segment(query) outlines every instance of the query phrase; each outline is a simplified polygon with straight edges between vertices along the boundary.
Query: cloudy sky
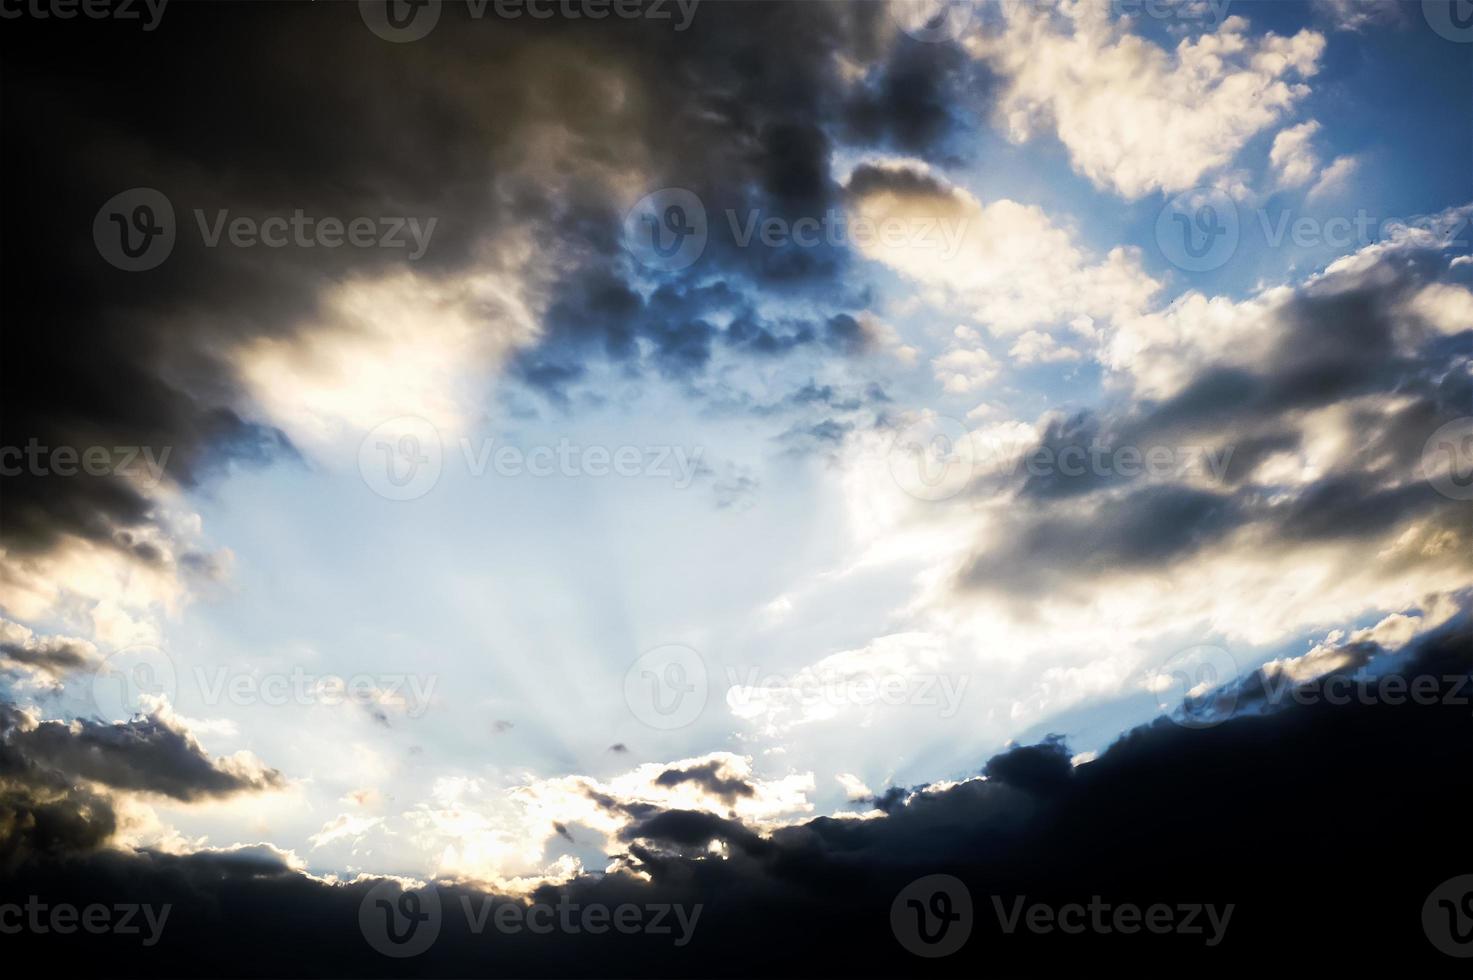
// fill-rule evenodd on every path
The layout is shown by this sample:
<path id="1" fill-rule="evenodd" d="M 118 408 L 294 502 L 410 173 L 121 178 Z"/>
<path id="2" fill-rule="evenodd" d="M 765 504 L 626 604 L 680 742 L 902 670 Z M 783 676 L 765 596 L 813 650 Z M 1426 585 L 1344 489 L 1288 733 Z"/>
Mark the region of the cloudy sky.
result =
<path id="1" fill-rule="evenodd" d="M 663 888 L 691 903 L 731 889 L 781 902 L 898 867 L 1029 884 L 1027 854 L 1062 854 L 1043 876 L 1060 896 L 1112 878 L 1095 853 L 1152 832 L 1162 847 L 1186 831 L 1142 799 L 1193 788 L 1225 799 L 1209 830 L 1247 849 L 1277 847 L 1367 800 L 1361 775 L 1374 765 L 1417 826 L 1470 795 L 1468 718 L 1360 704 L 1364 719 L 1271 705 L 1272 681 L 1400 675 L 1429 662 L 1467 673 L 1473 564 L 1473 36 L 1465 4 L 1274 0 L 881 2 L 131 3 L 78 7 L 40 0 L 4 7 L 4 318 L 0 387 L 0 866 L 16 888 L 74 896 L 90 876 L 158 896 L 180 887 L 215 908 L 175 950 L 208 949 L 230 900 L 247 919 L 287 906 L 344 911 L 333 938 L 367 956 L 355 919 L 363 890 L 389 879 L 504 900 Z M 732 970 L 745 909 L 658 968 L 688 975 Z M 535 960 L 554 974 L 656 970 L 641 952 L 611 968 L 587 935 Z M 1451 859 L 1396 880 L 1412 923 L 1429 888 L 1470 866 Z M 320 955 L 293 968 L 376 973 L 405 963 Z M 424 970 L 461 974 L 474 955 L 440 947 Z M 820 924 L 841 936 L 867 913 L 830 908 Z M 873 971 L 862 942 L 822 964 Z M 1161 774 L 1191 751 L 1218 768 Z M 887 883 L 873 915 L 889 957 Z M 166 970 L 204 970 L 181 951 Z"/>

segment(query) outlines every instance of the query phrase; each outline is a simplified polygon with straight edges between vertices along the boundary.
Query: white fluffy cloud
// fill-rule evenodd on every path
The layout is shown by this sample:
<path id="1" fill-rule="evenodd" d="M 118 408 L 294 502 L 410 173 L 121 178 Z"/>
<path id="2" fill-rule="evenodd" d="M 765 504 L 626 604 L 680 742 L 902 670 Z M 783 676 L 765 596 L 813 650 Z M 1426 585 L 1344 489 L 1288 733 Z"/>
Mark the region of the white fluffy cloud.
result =
<path id="1" fill-rule="evenodd" d="M 1036 9 L 1032 4 L 1004 5 L 1007 26 L 999 33 L 980 33 L 969 38 L 970 49 L 1005 79 L 999 113 L 1008 136 L 1019 143 L 1031 139 L 1040 126 L 1051 127 L 1068 150 L 1074 168 L 1097 185 L 1134 200 L 1154 191 L 1178 192 L 1198 184 L 1207 175 L 1228 165 L 1251 137 L 1275 124 L 1309 93 L 1304 81 L 1316 73 L 1325 44 L 1322 34 L 1307 30 L 1286 38 L 1271 33 L 1250 39 L 1246 18 L 1228 17 L 1215 32 L 1184 39 L 1171 52 L 1130 32 L 1112 16 L 1109 4 L 1062 2 L 1057 12 Z"/>
<path id="2" fill-rule="evenodd" d="M 959 242 L 950 253 L 877 238 L 861 244 L 861 252 L 919 282 L 947 292 L 993 334 L 1014 334 L 1087 317 L 1107 319 L 1133 314 L 1145 307 L 1161 285 L 1144 271 L 1138 249 L 1114 248 L 1101 258 L 1089 254 L 1068 229 L 1055 223 L 1043 209 L 1004 198 L 986 203 L 909 162 L 883 162 L 857 170 L 851 182 L 851 214 L 882 226 L 899 224 L 920 227 L 945 221 L 963 230 Z M 953 358 L 937 371 L 975 379 L 986 362 Z"/>
<path id="3" fill-rule="evenodd" d="M 437 876 L 523 893 L 546 881 L 565 880 L 582 869 L 581 860 L 570 854 L 556 855 L 555 839 L 575 836 L 612 854 L 620 849 L 619 835 L 636 819 L 630 813 L 649 806 L 664 809 L 693 810 L 734 817 L 755 828 L 771 828 L 812 813 L 809 795 L 816 786 L 812 772 L 792 773 L 770 780 L 755 775 L 751 758 L 727 752 L 717 752 L 667 763 L 648 763 L 604 780 L 580 775 L 525 780 L 520 786 L 492 787 L 480 778 L 448 777 L 437 780 L 430 798 L 405 815 L 416 847 L 438 856 Z M 741 794 L 724 798 L 700 780 L 672 780 L 665 774 L 708 769 L 713 778 L 746 787 Z"/>
<path id="4" fill-rule="evenodd" d="M 1322 173 L 1307 195 L 1307 200 L 1314 201 L 1327 197 L 1344 189 L 1359 168 L 1359 159 L 1352 156 L 1342 156 L 1336 158 Z"/>
<path id="5" fill-rule="evenodd" d="M 1270 162 L 1276 172 L 1278 186 L 1285 188 L 1299 187 L 1308 183 L 1315 175 L 1319 166 L 1319 158 L 1312 144 L 1313 137 L 1320 131 L 1320 124 L 1312 120 L 1282 130 L 1275 137 L 1270 152 Z"/>
<path id="6" fill-rule="evenodd" d="M 518 288 L 501 275 L 485 274 L 437 282 L 407 272 L 388 278 L 345 283 L 333 290 L 323 306 L 330 312 L 323 321 L 290 338 L 256 338 L 237 353 L 239 372 L 267 415 L 301 445 L 319 447 L 346 435 L 358 435 L 388 420 L 408 415 L 426 419 L 443 432 L 459 432 L 467 425 L 486 382 L 506 352 L 536 336 L 535 317 L 524 304 Z"/>

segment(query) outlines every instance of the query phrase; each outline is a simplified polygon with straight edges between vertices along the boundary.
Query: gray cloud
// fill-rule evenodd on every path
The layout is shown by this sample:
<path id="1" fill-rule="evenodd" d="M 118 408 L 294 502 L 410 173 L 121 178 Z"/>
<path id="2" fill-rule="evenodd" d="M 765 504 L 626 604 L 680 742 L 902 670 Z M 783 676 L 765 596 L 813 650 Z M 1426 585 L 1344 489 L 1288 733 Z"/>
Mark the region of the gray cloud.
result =
<path id="1" fill-rule="evenodd" d="M 15 759 L 15 766 L 31 770 L 49 770 L 67 779 L 91 781 L 118 790 L 159 794 L 187 802 L 281 788 L 286 784 L 279 771 L 234 758 L 212 760 L 187 732 L 154 715 L 119 723 L 81 720 L 71 722 L 43 721 L 33 725 L 13 709 L 0 705 L 0 742 Z"/>
<path id="2" fill-rule="evenodd" d="M 1394 249 L 1360 271 L 1328 275 L 1301 288 L 1260 326 L 1274 340 L 1262 357 L 1246 363 L 1203 368 L 1174 395 L 1053 419 L 1015 474 L 986 473 L 973 488 L 976 495 L 1006 494 L 1013 500 L 996 541 L 973 556 L 961 575 L 961 585 L 1022 593 L 1127 570 L 1168 568 L 1183 560 L 1229 547 L 1240 536 L 1244 547 L 1284 555 L 1321 542 L 1383 541 L 1416 525 L 1445 544 L 1405 560 L 1449 567 L 1473 567 L 1473 505 L 1439 494 L 1420 474 L 1425 444 L 1437 427 L 1468 414 L 1473 397 L 1473 328 L 1451 335 L 1427 332 L 1407 308 L 1417 290 L 1447 274 L 1439 249 Z M 1352 421 L 1356 439 L 1309 480 L 1286 484 L 1263 466 L 1277 454 L 1295 452 L 1307 444 L 1313 411 L 1340 407 Z M 1097 450 L 1107 460 L 1125 446 L 1140 454 L 1156 446 L 1174 451 L 1174 465 L 1155 479 L 1143 467 L 1030 465 Z"/>

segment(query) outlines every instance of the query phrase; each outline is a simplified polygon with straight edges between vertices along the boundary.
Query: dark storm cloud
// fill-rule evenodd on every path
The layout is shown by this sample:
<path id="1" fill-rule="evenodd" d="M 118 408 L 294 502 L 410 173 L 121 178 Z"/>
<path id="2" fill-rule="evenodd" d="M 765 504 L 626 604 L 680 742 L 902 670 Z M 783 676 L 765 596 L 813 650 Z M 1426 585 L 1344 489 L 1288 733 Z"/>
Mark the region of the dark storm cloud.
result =
<path id="1" fill-rule="evenodd" d="M 1040 796 L 1047 796 L 1066 787 L 1073 774 L 1069 752 L 1063 736 L 1053 735 L 1037 745 L 1017 747 L 992 758 L 983 769 L 983 773 L 989 778 Z"/>
<path id="2" fill-rule="evenodd" d="M 702 811 L 666 810 L 658 813 L 625 829 L 621 835 L 625 841 L 638 842 L 631 844 L 631 853 L 636 851 L 650 858 L 657 858 L 658 852 L 651 850 L 651 846 L 673 847 L 689 852 L 701 852 L 714 840 L 721 840 L 752 854 L 762 853 L 770 848 L 769 844 L 739 821 Z"/>
<path id="3" fill-rule="evenodd" d="M 906 37 L 900 40 L 891 59 L 863 82 L 844 108 L 844 121 L 850 136 L 858 141 L 889 146 L 902 153 L 929 155 L 965 124 L 971 110 L 962 107 L 962 100 L 980 105 L 992 86 L 990 80 L 983 76 L 984 69 L 955 46 L 930 44 Z"/>
<path id="4" fill-rule="evenodd" d="M 121 900 L 175 905 L 164 939 L 144 959 L 119 946 L 118 937 L 19 935 L 6 938 L 15 953 L 44 953 L 55 967 L 131 976 L 181 976 L 209 972 L 232 976 L 738 976 L 1063 975 L 1126 960 L 1140 970 L 1238 978 L 1271 962 L 1280 967 L 1450 975 L 1462 966 L 1434 949 L 1422 933 L 1420 910 L 1431 889 L 1466 868 L 1457 820 L 1473 802 L 1473 779 L 1466 764 L 1472 740 L 1473 638 L 1466 611 L 1394 659 L 1399 677 L 1436 677 L 1437 697 L 1420 704 L 1405 698 L 1285 701 L 1264 712 L 1250 676 L 1239 696 L 1243 712 L 1210 728 L 1184 728 L 1162 719 L 1127 733 L 1094 761 L 1073 767 L 1062 738 L 1010 749 L 985 764 L 986 778 L 895 799 L 885 817 L 867 820 L 820 818 L 762 835 L 736 821 L 701 812 L 647 810 L 625 836 L 630 846 L 619 862 L 637 864 L 650 881 L 616 871 L 537 889 L 534 901 L 575 906 L 666 903 L 703 906 L 688 944 L 676 946 L 670 933 L 472 932 L 469 922 L 485 896 L 463 886 L 441 885 L 438 937 L 426 952 L 411 959 L 388 959 L 371 950 L 359 929 L 359 910 L 373 881 L 331 885 L 305 877 L 269 849 L 179 856 L 97 850 L 53 814 L 44 828 L 52 849 L 8 853 L 6 892 L 81 903 Z M 1202 934 L 1002 932 L 992 902 L 1088 903 L 1095 897 L 1113 904 L 1233 903 L 1235 911 L 1219 945 L 1208 947 Z M 924 961 L 904 951 L 892 934 L 890 904 L 908 882 L 932 874 L 952 874 L 968 886 L 974 911 L 970 940 L 952 957 Z M 1347 915 L 1375 929 L 1359 939 L 1344 933 Z M 707 853 L 713 839 L 727 844 L 720 857 Z"/>
<path id="5" fill-rule="evenodd" d="M 109 801 L 66 778 L 63 774 L 41 766 L 4 741 L 0 741 L 0 867 L 8 871 L 38 855 L 53 854 L 63 855 L 90 851 L 106 843 L 117 830 L 116 816 Z M 0 707 L 0 720 L 7 724 L 7 709 Z"/>
<path id="6" fill-rule="evenodd" d="M 98 662 L 96 651 L 88 644 L 79 640 L 55 636 L 40 638 L 29 638 L 24 641 L 0 642 L 0 670 L 13 669 L 44 674 L 53 679 L 58 679 L 74 671 L 93 666 Z"/>
<path id="7" fill-rule="evenodd" d="M 728 804 L 732 804 L 740 797 L 754 796 L 754 787 L 745 780 L 735 777 L 729 777 L 722 774 L 722 764 L 718 761 L 713 761 L 685 769 L 669 769 L 659 774 L 654 781 L 657 786 L 673 787 L 689 783 L 697 786 Z"/>
<path id="8" fill-rule="evenodd" d="M 872 807 L 886 813 L 890 813 L 904 805 L 907 793 L 903 787 L 890 787 L 883 792 L 872 797 L 870 801 Z"/>
<path id="9" fill-rule="evenodd" d="M 1023 591 L 1046 587 L 1054 575 L 1065 576 L 1106 573 L 1113 570 L 1157 567 L 1190 556 L 1243 524 L 1248 517 L 1235 501 L 1226 495 L 1175 486 L 1148 486 L 1117 499 L 1103 501 L 1086 512 L 1067 515 L 1049 513 L 1032 520 L 1025 518 L 1005 547 L 979 554 L 963 573 L 965 583 Z"/>
<path id="10" fill-rule="evenodd" d="M 1383 256 L 1366 273 L 1329 276 L 1300 288 L 1282 307 L 1266 314 L 1273 341 L 1266 354 L 1251 364 L 1205 368 L 1171 397 L 1052 419 L 1015 470 L 988 469 L 974 483 L 975 494 L 1010 494 L 1014 500 L 995 543 L 975 554 L 961 576 L 961 584 L 1020 593 L 1119 570 L 1162 568 L 1222 545 L 1239 532 L 1250 537 L 1254 548 L 1285 551 L 1311 543 L 1373 541 L 1418 523 L 1456 544 L 1427 550 L 1425 561 L 1467 563 L 1473 550 L 1473 504 L 1440 494 L 1420 473 L 1425 445 L 1439 426 L 1468 415 L 1473 402 L 1473 327 L 1450 336 L 1429 333 L 1408 311 L 1409 298 L 1438 276 L 1446 257 L 1433 250 Z M 1339 406 L 1348 414 L 1356 439 L 1336 458 L 1320 461 L 1321 475 L 1300 485 L 1272 482 L 1262 464 L 1306 444 L 1307 412 Z M 1171 453 L 1165 472 L 1153 478 L 1141 458 L 1154 449 Z M 1128 468 L 1115 462 L 1125 450 L 1136 454 Z"/>
<path id="11" fill-rule="evenodd" d="M 118 790 L 160 794 L 188 802 L 284 787 L 285 783 L 279 772 L 228 759 L 212 760 L 189 734 L 155 717 L 144 717 L 120 723 L 80 720 L 71 722 L 43 721 L 33 726 L 13 710 L 0 705 L 0 744 L 29 769 L 48 770 L 69 779 L 96 782 Z"/>
<path id="12" fill-rule="evenodd" d="M 7 872 L 40 855 L 66 855 L 94 850 L 105 844 L 117 831 L 116 814 L 107 800 L 80 790 L 68 789 L 42 794 L 33 793 L 30 786 L 19 790 L 0 780 L 0 870 Z"/>
<path id="13" fill-rule="evenodd" d="M 212 761 L 191 737 L 154 718 L 143 718 L 116 725 L 92 721 L 36 723 L 10 704 L 0 703 L 0 872 L 10 872 L 31 861 L 90 852 L 109 842 L 120 827 L 109 791 L 153 793 L 184 801 L 215 799 L 280 787 L 284 783 L 278 772 L 231 760 Z"/>
<path id="14" fill-rule="evenodd" d="M 1379 262 L 1371 272 L 1345 285 L 1333 277 L 1304 286 L 1274 314 L 1274 343 L 1260 363 L 1250 367 L 1209 367 L 1176 395 L 1146 412 L 1127 432 L 1136 439 L 1238 431 L 1291 412 L 1322 407 L 1365 395 L 1386 394 L 1413 395 L 1428 402 L 1444 416 L 1458 406 L 1465 409 L 1473 392 L 1473 377 L 1449 369 L 1473 353 L 1473 323 L 1460 336 L 1440 337 L 1423 332 L 1404 306 L 1415 290 L 1440 277 L 1437 267 L 1445 260 L 1439 251 L 1422 251 L 1405 258 L 1394 255 Z"/>
<path id="15" fill-rule="evenodd" d="M 320 316 L 326 288 L 409 269 L 405 251 L 381 248 L 206 248 L 194 211 L 259 219 L 300 210 L 312 217 L 437 219 L 433 239 L 412 270 L 424 280 L 475 270 L 516 274 L 497 247 L 512 228 L 534 254 L 533 268 L 550 303 L 546 333 L 515 365 L 525 381 L 559 397 L 594 357 L 680 379 L 702 372 L 719 346 L 756 356 L 809 348 L 819 357 L 863 349 L 856 313 L 866 301 L 839 281 L 849 257 L 842 248 L 738 247 L 724 211 L 788 217 L 819 215 L 837 199 L 828 159 L 840 139 L 890 142 L 921 152 L 946 133 L 943 90 L 960 79 L 913 45 L 896 47 L 893 24 L 878 3 L 704 4 L 688 31 L 645 20 L 471 18 L 463 4 L 445 4 L 438 29 L 414 44 L 388 44 L 367 29 L 353 3 L 171 4 L 166 23 L 146 34 L 114 20 L 20 18 L 5 31 L 3 111 L 10 135 L 3 205 L 10 233 L 3 272 L 7 327 L 0 373 L 0 445 L 143 446 L 171 450 L 166 474 L 187 487 L 232 461 L 263 462 L 296 454 L 284 434 L 251 417 L 228 352 L 262 337 L 291 341 Z M 60 480 L 24 475 L 6 480 L 0 540 L 11 558 L 53 547 L 61 535 L 77 535 L 153 562 L 169 560 L 156 546 L 137 543 L 159 518 L 146 492 L 113 475 Z M 702 196 L 712 216 L 713 239 L 699 265 L 649 295 L 634 288 L 635 268 L 619 244 L 625 201 L 614 192 L 635 176 L 652 188 L 686 186 Z M 148 272 L 126 273 L 104 263 L 90 239 L 94 216 L 104 201 L 134 187 L 157 188 L 175 207 L 177 241 L 167 261 Z M 821 298 L 811 323 L 776 323 L 754 312 L 756 290 Z M 857 90 L 845 79 L 846 65 L 874 66 Z M 505 329 L 499 312 L 487 310 L 486 330 Z"/>
<path id="16" fill-rule="evenodd" d="M 862 164 L 853 170 L 845 187 L 846 193 L 855 198 L 860 199 L 886 193 L 913 199 L 928 199 L 937 204 L 954 207 L 956 202 L 956 193 L 938 179 L 910 167 L 885 167 L 872 164 Z"/>

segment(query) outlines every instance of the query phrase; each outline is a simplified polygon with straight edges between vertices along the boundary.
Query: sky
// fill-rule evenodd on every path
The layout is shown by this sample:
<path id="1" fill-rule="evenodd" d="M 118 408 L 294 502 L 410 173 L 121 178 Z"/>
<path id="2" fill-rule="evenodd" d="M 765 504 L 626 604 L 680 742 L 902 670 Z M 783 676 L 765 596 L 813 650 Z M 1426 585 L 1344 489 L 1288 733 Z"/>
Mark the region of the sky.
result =
<path id="1" fill-rule="evenodd" d="M 1292 735 L 1273 819 L 1234 798 L 1214 824 L 1260 848 L 1343 806 L 1347 774 L 1382 757 L 1406 788 L 1450 757 L 1431 741 L 1469 736 L 1465 722 L 1362 704 L 1364 717 L 1260 705 L 1275 679 L 1372 678 L 1468 657 L 1473 565 L 1473 36 L 1463 4 L 1268 0 L 557 4 L 171 3 L 67 9 L 59 2 L 4 7 L 4 324 L 0 353 L 0 873 L 65 895 L 89 875 L 149 894 L 230 889 L 248 923 L 287 905 L 352 911 L 369 887 L 435 883 L 449 896 L 623 895 L 640 882 L 690 901 L 726 888 L 784 903 L 807 873 L 834 886 L 862 868 L 955 867 L 1025 884 L 1028 854 L 1070 853 L 1082 880 L 1111 880 L 1078 808 L 1098 808 L 1110 830 L 1183 832 L 1163 816 L 1119 809 L 1125 794 L 1170 792 L 1158 760 L 1202 752 L 1226 797 Z M 697 953 L 654 961 L 673 973 L 742 972 L 740 931 L 719 921 Z M 172 959 L 120 969 L 189 972 L 225 918 L 196 920 Z M 1454 778 L 1403 797 L 1419 821 L 1471 788 Z M 299 961 L 324 974 L 404 968 L 357 952 Z M 573 976 L 601 954 L 565 937 L 548 970 Z M 447 976 L 477 960 L 443 944 L 417 964 Z M 1388 895 L 1435 885 L 1405 869 Z M 238 975 L 277 974 L 280 963 L 246 958 Z M 641 947 L 614 972 L 655 970 Z"/>

